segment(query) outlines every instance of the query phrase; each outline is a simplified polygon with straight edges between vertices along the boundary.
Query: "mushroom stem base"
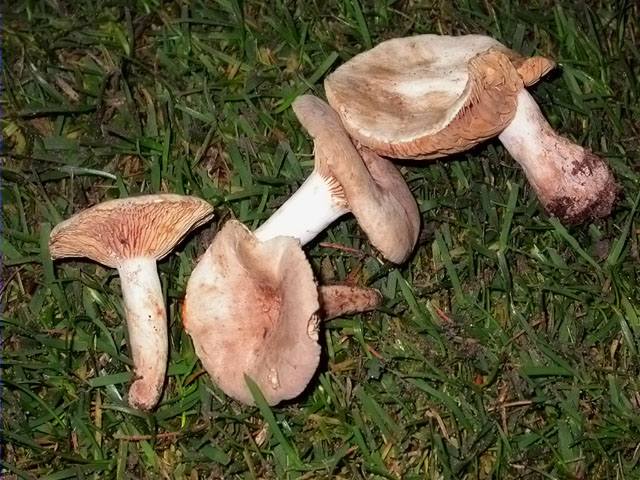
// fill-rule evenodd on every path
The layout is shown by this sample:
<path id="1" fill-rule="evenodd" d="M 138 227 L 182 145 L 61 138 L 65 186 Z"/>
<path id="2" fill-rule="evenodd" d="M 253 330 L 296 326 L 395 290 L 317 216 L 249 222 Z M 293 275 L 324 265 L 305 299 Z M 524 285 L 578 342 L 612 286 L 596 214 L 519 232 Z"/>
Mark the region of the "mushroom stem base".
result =
<path id="1" fill-rule="evenodd" d="M 323 230 L 335 220 L 350 211 L 340 201 L 336 200 L 332 194 L 330 185 L 314 170 L 300 187 L 271 217 L 254 232 L 257 238 L 263 242 L 279 236 L 287 236 L 297 238 L 304 245 L 312 240 Z"/>
<path id="2" fill-rule="evenodd" d="M 377 289 L 371 288 L 354 286 L 344 284 L 340 285 L 323 285 L 319 287 L 319 291 L 320 309 L 323 320 L 329 320 L 341 316 L 367 312 L 374 310 L 379 307 L 383 299 L 381 294 Z"/>
<path id="3" fill-rule="evenodd" d="M 603 160 L 582 147 L 557 134 L 547 122 L 535 101 L 524 88 L 518 95 L 518 103 L 516 113 L 510 124 L 499 136 L 501 142 L 521 166 L 543 205 L 548 212 L 569 223 L 580 223 L 590 218 L 597 218 L 609 215 L 618 193 L 618 188 L 611 172 Z"/>
<path id="4" fill-rule="evenodd" d="M 139 257 L 126 260 L 118 267 L 129 335 L 129 341 L 136 377 L 129 390 L 128 398 L 130 405 L 148 411 L 156 405 L 162 392 L 168 355 L 168 331 L 166 313 L 160 282 L 157 271 L 155 259 L 147 257 Z"/>

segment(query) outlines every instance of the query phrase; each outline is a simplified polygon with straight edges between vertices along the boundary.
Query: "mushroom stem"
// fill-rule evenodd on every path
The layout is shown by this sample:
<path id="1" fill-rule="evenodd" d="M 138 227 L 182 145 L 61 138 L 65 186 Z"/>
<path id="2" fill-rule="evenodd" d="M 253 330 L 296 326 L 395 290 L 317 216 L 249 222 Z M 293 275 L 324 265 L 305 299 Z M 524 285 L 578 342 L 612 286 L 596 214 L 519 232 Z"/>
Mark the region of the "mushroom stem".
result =
<path id="1" fill-rule="evenodd" d="M 545 119 L 534 99 L 526 90 L 522 88 L 517 97 L 517 109 L 513 120 L 499 136 L 500 141 L 521 166 L 543 205 L 550 213 L 570 223 L 578 223 L 588 218 L 597 218 L 609 215 L 618 191 L 613 176 L 603 160 L 582 147 L 557 134 Z"/>
<path id="2" fill-rule="evenodd" d="M 129 403 L 133 406 L 146 410 L 153 408 L 159 399 L 163 386 L 168 354 L 168 332 L 166 312 L 155 260 L 150 257 L 138 257 L 124 260 L 118 267 L 129 335 L 129 342 L 134 365 L 136 378 L 129 390 Z"/>
<path id="3" fill-rule="evenodd" d="M 343 203 L 336 199 L 332 193 L 331 186 L 315 169 L 296 192 L 263 224 L 254 232 L 257 238 L 263 242 L 279 236 L 287 236 L 297 238 L 303 246 L 308 243 L 335 220 L 349 211 Z"/>
<path id="4" fill-rule="evenodd" d="M 379 307 L 382 302 L 382 295 L 377 289 L 347 285 L 323 285 L 319 287 L 319 296 L 321 312 L 321 317 L 325 320 L 329 320 L 341 316 L 367 312 L 374 310 Z"/>

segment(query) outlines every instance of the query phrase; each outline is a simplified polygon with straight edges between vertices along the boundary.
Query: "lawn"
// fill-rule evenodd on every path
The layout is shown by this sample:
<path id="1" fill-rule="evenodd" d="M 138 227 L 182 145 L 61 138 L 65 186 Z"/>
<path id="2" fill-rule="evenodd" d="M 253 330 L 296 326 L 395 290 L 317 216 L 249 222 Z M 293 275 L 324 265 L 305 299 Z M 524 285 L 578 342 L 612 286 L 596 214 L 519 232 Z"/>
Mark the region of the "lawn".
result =
<path id="1" fill-rule="evenodd" d="M 70 478 L 211 479 L 215 478 L 400 479 L 640 479 L 640 226 L 636 215 L 640 196 L 640 6 L 634 1 L 461 1 L 451 2 L 335 0 L 302 2 L 237 0 L 117 1 L 14 0 L 4 4 L 1 124 L 4 147 L 2 173 L 3 271 L 2 294 L 2 478 L 57 480 Z M 545 214 L 518 166 L 496 140 L 442 162 L 402 163 L 402 171 L 420 207 L 423 227 L 415 254 L 399 268 L 381 261 L 351 216 L 343 218 L 306 248 L 320 282 L 350 281 L 379 288 L 385 304 L 376 312 L 328 321 L 321 332 L 324 354 L 318 374 L 300 398 L 270 409 L 243 406 L 225 396 L 204 372 L 179 317 L 188 276 L 220 226 L 235 217 L 254 229 L 301 184 L 313 167 L 312 144 L 289 107 L 298 94 L 323 95 L 322 79 L 345 60 L 385 39 L 420 33 L 487 33 L 526 55 L 539 54 L 554 58 L 561 66 L 531 90 L 553 127 L 607 159 L 623 192 L 611 217 L 576 227 L 566 226 Z M 47 247 L 49 229 L 66 217 L 103 200 L 156 191 L 198 195 L 215 206 L 215 222 L 199 230 L 158 265 L 170 321 L 169 375 L 159 408 L 148 414 L 130 408 L 124 400 L 132 376 L 117 272 L 86 261 L 51 262 Z"/>

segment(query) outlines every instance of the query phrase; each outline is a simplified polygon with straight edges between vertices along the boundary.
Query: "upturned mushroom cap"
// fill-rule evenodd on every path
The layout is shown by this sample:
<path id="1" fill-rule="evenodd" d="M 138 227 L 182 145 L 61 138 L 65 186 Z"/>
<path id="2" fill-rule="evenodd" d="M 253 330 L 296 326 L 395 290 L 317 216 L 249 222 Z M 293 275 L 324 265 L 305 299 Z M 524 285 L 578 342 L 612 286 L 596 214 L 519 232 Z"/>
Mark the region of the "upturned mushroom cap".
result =
<path id="1" fill-rule="evenodd" d="M 552 61 L 542 57 L 524 58 L 490 37 L 478 35 L 454 36 L 420 35 L 388 40 L 346 62 L 325 79 L 325 88 L 328 101 L 339 114 L 346 129 L 351 136 L 380 154 L 405 159 L 435 158 L 465 150 L 500 133 L 509 123 L 515 114 L 518 92 L 526 85 L 530 85 L 555 65 Z"/>
<path id="2" fill-rule="evenodd" d="M 193 229 L 209 220 L 213 214 L 213 208 L 205 201 L 196 197 L 171 194 L 155 194 L 107 201 L 82 211 L 57 225 L 51 232 L 49 244 L 50 253 L 53 259 L 68 257 L 84 257 L 116 269 L 124 259 L 139 257 L 150 257 L 158 260 L 168 254 L 183 237 Z"/>
<path id="3" fill-rule="evenodd" d="M 253 398 L 245 383 L 244 374 L 248 375 L 260 388 L 269 405 L 300 395 L 317 369 L 320 355 L 318 340 L 318 293 L 311 268 L 297 240 L 290 237 L 277 237 L 262 243 L 241 223 L 231 219 L 220 231 L 195 268 L 189 280 L 183 310 L 183 323 L 194 344 L 197 355 L 214 380 L 226 394 L 246 404 L 253 404 Z"/>
<path id="4" fill-rule="evenodd" d="M 294 111 L 300 122 L 314 140 L 315 169 L 332 187 L 334 197 L 343 199 L 374 247 L 378 249 L 385 258 L 395 263 L 402 263 L 413 250 L 419 232 L 420 216 L 415 200 L 402 176 L 393 164 L 365 147 L 356 146 L 348 136 L 336 112 L 325 102 L 315 96 L 304 95 L 297 98 L 292 105 Z"/>

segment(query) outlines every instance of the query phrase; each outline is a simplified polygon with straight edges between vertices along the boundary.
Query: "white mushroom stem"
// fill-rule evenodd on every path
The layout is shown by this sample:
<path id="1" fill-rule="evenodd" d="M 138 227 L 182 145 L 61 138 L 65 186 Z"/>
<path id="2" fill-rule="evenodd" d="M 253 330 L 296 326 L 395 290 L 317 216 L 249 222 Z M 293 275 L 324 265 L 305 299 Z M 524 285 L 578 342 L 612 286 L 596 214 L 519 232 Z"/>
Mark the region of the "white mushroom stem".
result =
<path id="1" fill-rule="evenodd" d="M 350 211 L 344 206 L 344 202 L 335 198 L 331 191 L 331 187 L 321 175 L 314 170 L 296 192 L 263 224 L 254 232 L 257 238 L 263 242 L 279 236 L 287 236 L 297 238 L 303 246 L 309 242 L 339 217 Z"/>
<path id="2" fill-rule="evenodd" d="M 588 217 L 596 217 L 607 214 L 616 196 L 617 188 L 611 173 L 606 165 L 601 159 L 582 147 L 557 134 L 546 120 L 532 96 L 523 88 L 518 95 L 518 103 L 516 113 L 510 124 L 499 136 L 500 141 L 521 166 L 544 206 L 549 212 L 566 220 L 578 222 Z"/>
<path id="3" fill-rule="evenodd" d="M 129 403 L 138 408 L 147 410 L 153 408 L 159 399 L 164 381 L 168 354 L 168 332 L 166 312 L 155 259 L 148 257 L 125 259 L 118 267 L 129 335 L 129 343 L 135 369 L 136 378 L 129 390 Z"/>

